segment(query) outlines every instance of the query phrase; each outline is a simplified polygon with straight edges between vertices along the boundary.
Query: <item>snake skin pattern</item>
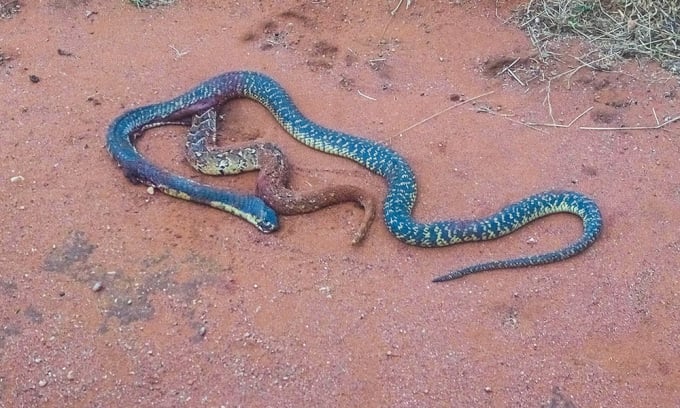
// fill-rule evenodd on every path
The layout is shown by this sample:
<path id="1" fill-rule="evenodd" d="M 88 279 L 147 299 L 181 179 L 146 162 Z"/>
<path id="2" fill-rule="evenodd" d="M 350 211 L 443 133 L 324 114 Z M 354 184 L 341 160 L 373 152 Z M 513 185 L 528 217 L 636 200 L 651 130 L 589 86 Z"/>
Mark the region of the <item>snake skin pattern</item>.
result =
<path id="1" fill-rule="evenodd" d="M 483 218 L 468 220 L 451 219 L 424 223 L 415 221 L 411 215 L 416 199 L 416 181 L 413 171 L 404 158 L 392 149 L 382 144 L 321 126 L 307 119 L 297 108 L 285 90 L 270 77 L 256 72 L 238 71 L 221 74 L 206 81 L 186 93 L 168 101 L 131 110 L 113 121 L 107 135 L 107 149 L 130 179 L 157 186 L 169 194 L 215 206 L 240 216 L 264 230 L 274 230 L 275 213 L 257 197 L 236 195 L 230 192 L 209 188 L 171 174 L 148 163 L 134 148 L 133 141 L 144 130 L 150 127 L 183 120 L 234 98 L 245 97 L 258 101 L 270 111 L 287 132 L 299 141 L 316 150 L 351 159 L 384 178 L 388 187 L 383 209 L 384 220 L 389 231 L 404 243 L 425 247 L 439 247 L 464 242 L 494 239 L 510 233 L 536 219 L 550 214 L 562 212 L 575 214 L 583 220 L 583 232 L 579 239 L 563 248 L 550 252 L 505 260 L 481 263 L 457 270 L 434 279 L 439 282 L 461 277 L 471 273 L 494 269 L 523 267 L 560 261 L 580 253 L 593 244 L 602 229 L 602 216 L 596 203 L 590 198 L 580 193 L 568 191 L 549 191 L 535 194 L 507 206 L 495 213 Z"/>

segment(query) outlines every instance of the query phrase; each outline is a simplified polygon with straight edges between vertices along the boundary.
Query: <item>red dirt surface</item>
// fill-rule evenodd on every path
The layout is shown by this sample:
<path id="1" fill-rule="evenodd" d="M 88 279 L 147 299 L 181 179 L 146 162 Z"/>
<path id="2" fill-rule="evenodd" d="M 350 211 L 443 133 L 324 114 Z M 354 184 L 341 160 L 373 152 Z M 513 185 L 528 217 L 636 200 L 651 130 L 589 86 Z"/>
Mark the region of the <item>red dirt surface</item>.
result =
<path id="1" fill-rule="evenodd" d="M 677 123 L 655 130 L 625 130 L 615 128 L 653 125 L 680 112 L 678 80 L 649 63 L 627 63 L 615 72 L 595 72 L 584 68 L 550 81 L 546 79 L 577 67 L 578 44 L 564 44 L 558 61 L 534 72 L 533 47 L 522 31 L 506 21 L 517 2 L 467 1 L 419 1 L 390 15 L 395 2 L 360 3 L 313 1 L 180 2 L 170 7 L 142 11 L 123 1 L 24 0 L 19 13 L 0 22 L 1 161 L 0 340 L 0 406 L 149 406 L 410 406 L 577 407 L 680 406 L 680 234 L 680 147 Z M 577 258 L 545 266 L 482 273 L 444 284 L 430 283 L 433 277 L 466 264 L 558 248 L 580 235 L 579 219 L 568 215 L 551 215 L 501 240 L 436 249 L 408 247 L 391 236 L 379 217 L 361 247 L 349 244 L 362 210 L 349 203 L 302 216 L 283 217 L 281 231 L 265 236 L 240 219 L 210 208 L 178 200 L 130 183 L 103 148 L 108 123 L 127 109 L 168 99 L 221 72 L 246 69 L 261 70 L 282 82 L 306 116 L 322 124 L 388 144 L 406 157 L 417 173 L 420 191 L 415 216 L 420 220 L 482 216 L 524 196 L 546 189 L 574 189 L 593 196 L 603 209 L 605 229 L 595 245 Z M 296 188 L 351 183 L 385 195 L 384 181 L 352 162 L 313 151 L 289 138 L 262 107 L 250 101 L 230 102 L 223 140 L 265 139 L 281 145 L 296 168 Z M 147 132 L 137 145 L 150 159 L 181 174 L 243 192 L 254 192 L 255 174 L 220 179 L 196 175 L 183 160 L 182 149 L 186 128 L 164 127 Z M 524 56 L 514 68 L 526 87 L 501 68 Z M 491 92 L 479 99 L 423 120 L 457 103 Z M 565 127 L 529 126 L 529 122 L 552 123 L 554 119 Z M 580 126 L 607 127 L 616 130 L 583 130 Z"/>

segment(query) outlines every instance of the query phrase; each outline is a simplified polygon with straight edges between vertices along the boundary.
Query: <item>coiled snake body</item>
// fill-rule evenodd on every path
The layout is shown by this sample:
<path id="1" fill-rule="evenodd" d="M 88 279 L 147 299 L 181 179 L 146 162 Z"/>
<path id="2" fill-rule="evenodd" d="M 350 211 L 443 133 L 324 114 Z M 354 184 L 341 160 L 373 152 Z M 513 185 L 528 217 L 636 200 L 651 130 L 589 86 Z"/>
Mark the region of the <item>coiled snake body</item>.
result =
<path id="1" fill-rule="evenodd" d="M 598 207 L 592 199 L 580 193 L 568 191 L 548 191 L 529 196 L 487 217 L 469 220 L 450 219 L 425 223 L 415 221 L 411 215 L 416 198 L 416 180 L 411 168 L 403 157 L 390 148 L 382 144 L 321 126 L 307 119 L 296 107 L 287 93 L 276 81 L 262 74 L 248 71 L 237 71 L 219 75 L 204 82 L 186 93 L 168 101 L 131 110 L 118 117 L 110 126 L 107 136 L 107 149 L 130 179 L 158 186 L 169 194 L 214 206 L 241 216 L 267 233 L 277 227 L 275 213 L 256 196 L 243 196 L 199 184 L 164 171 L 145 160 L 134 148 L 133 141 L 144 130 L 154 126 L 180 121 L 237 97 L 251 98 L 265 106 L 289 134 L 302 143 L 317 150 L 351 159 L 384 178 L 389 186 L 383 208 L 384 219 L 388 229 L 395 237 L 408 244 L 424 247 L 441 247 L 463 242 L 493 239 L 510 233 L 538 218 L 558 212 L 571 213 L 581 217 L 584 231 L 578 240 L 561 249 L 541 254 L 478 264 L 454 271 L 433 280 L 438 282 L 453 279 L 472 273 L 493 269 L 522 267 L 560 261 L 580 253 L 595 241 L 602 227 L 602 218 Z"/>
<path id="2" fill-rule="evenodd" d="M 261 198 L 280 215 L 294 215 L 308 213 L 336 204 L 353 200 L 364 208 L 364 218 L 352 241 L 356 245 L 364 238 L 375 214 L 375 205 L 373 196 L 361 188 L 350 185 L 334 185 L 311 191 L 295 191 L 288 187 L 291 173 L 290 166 L 283 152 L 275 144 L 262 142 L 249 142 L 245 144 L 223 148 L 216 147 L 216 113 L 213 108 L 193 118 L 185 146 L 185 157 L 192 167 L 204 174 L 215 175 L 232 175 L 255 170 L 259 170 L 256 187 L 256 195 Z"/>

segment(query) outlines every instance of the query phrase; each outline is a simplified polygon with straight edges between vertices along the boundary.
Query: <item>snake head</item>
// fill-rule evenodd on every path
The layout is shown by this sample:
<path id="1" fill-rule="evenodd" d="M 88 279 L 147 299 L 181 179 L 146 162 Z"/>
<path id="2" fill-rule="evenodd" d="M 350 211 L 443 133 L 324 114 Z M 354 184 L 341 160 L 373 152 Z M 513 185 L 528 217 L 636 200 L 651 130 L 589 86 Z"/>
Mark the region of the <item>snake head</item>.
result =
<path id="1" fill-rule="evenodd" d="M 278 230 L 279 226 L 278 217 L 275 211 L 267 205 L 258 196 L 246 196 L 247 203 L 237 215 L 238 215 L 257 227 L 262 233 L 270 233 Z"/>
<path id="2" fill-rule="evenodd" d="M 267 206 L 263 206 L 263 211 L 258 219 L 255 223 L 256 227 L 264 233 L 270 233 L 275 231 L 279 229 L 279 224 L 277 215 L 274 210 Z"/>

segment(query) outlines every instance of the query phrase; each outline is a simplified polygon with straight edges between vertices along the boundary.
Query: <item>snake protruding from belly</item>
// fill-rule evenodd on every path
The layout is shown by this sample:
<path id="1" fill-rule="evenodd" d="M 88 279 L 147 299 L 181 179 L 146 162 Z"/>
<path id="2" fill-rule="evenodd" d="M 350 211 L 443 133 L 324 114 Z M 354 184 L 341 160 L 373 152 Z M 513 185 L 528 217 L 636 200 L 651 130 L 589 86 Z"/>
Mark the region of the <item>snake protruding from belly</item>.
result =
<path id="1" fill-rule="evenodd" d="M 194 116 L 185 145 L 185 157 L 192 167 L 202 173 L 212 175 L 232 175 L 255 170 L 259 170 L 256 186 L 256 195 L 261 198 L 280 215 L 294 215 L 308 213 L 342 202 L 353 201 L 364 208 L 364 218 L 351 243 L 357 244 L 364 238 L 375 214 L 375 203 L 372 195 L 363 189 L 350 185 L 334 185 L 311 191 L 296 191 L 288 187 L 291 174 L 290 166 L 283 152 L 275 144 L 263 142 L 248 142 L 244 144 L 222 148 L 216 148 L 216 134 L 217 130 L 216 113 L 214 109 L 210 109 L 203 113 Z"/>
<path id="2" fill-rule="evenodd" d="M 596 203 L 589 197 L 577 192 L 556 190 L 538 193 L 511 204 L 486 217 L 468 220 L 450 219 L 423 223 L 412 219 L 412 210 L 416 200 L 416 180 L 412 169 L 403 157 L 392 149 L 380 143 L 324 127 L 309 120 L 300 112 L 286 91 L 275 81 L 264 74 L 248 71 L 236 71 L 222 74 L 207 80 L 182 95 L 167 101 L 130 110 L 113 121 L 107 133 L 107 149 L 131 180 L 155 186 L 167 193 L 182 198 L 208 204 L 240 216 L 267 233 L 278 226 L 275 212 L 258 197 L 242 195 L 196 183 L 173 174 L 150 163 L 135 148 L 133 142 L 145 129 L 167 123 L 183 121 L 210 108 L 219 106 L 234 98 L 246 97 L 257 101 L 267 108 L 286 131 L 299 141 L 316 150 L 351 159 L 384 178 L 388 186 L 383 208 L 384 220 L 389 231 L 404 243 L 424 247 L 440 247 L 465 242 L 493 239 L 509 234 L 536 219 L 554 213 L 571 213 L 580 217 L 584 228 L 579 239 L 560 249 L 540 254 L 477 264 L 460 269 L 434 279 L 439 282 L 461 277 L 471 273 L 494 269 L 522 267 L 557 262 L 579 254 L 594 243 L 602 228 L 602 216 Z"/>

